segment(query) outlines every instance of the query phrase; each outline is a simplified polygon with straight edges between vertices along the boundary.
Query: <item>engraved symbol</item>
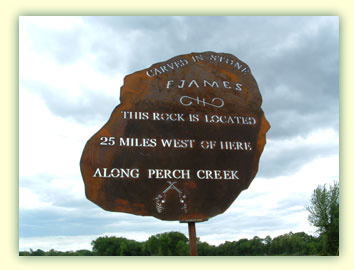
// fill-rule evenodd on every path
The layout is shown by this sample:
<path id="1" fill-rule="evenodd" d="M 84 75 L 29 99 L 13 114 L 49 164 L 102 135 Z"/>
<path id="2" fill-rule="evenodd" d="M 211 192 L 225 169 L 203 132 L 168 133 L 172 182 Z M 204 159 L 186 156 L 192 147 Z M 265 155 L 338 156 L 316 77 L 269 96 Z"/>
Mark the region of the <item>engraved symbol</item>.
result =
<path id="1" fill-rule="evenodd" d="M 187 205 L 185 201 L 185 199 L 188 197 L 184 194 L 183 194 L 181 190 L 180 190 L 176 187 L 173 185 L 177 182 L 167 181 L 170 185 L 160 194 L 154 199 L 155 201 L 155 205 L 158 213 L 163 213 L 161 212 L 165 209 L 164 205 L 166 202 L 166 193 L 170 191 L 171 190 L 175 190 L 178 194 L 179 198 L 179 202 L 183 205 L 181 208 L 186 214 L 187 212 Z"/>
<path id="2" fill-rule="evenodd" d="M 195 98 L 187 96 L 182 96 L 180 99 L 180 103 L 185 106 L 190 106 L 193 102 L 194 101 L 198 104 L 202 103 L 201 104 L 205 107 L 207 105 L 212 106 L 218 108 L 220 108 L 224 106 L 224 102 L 223 99 L 219 98 L 216 97 L 211 100 L 212 103 L 206 102 L 204 98 L 202 99 L 201 99 L 198 97 Z M 215 104 L 212 104 L 216 102 L 216 103 L 220 103 L 219 105 Z"/>

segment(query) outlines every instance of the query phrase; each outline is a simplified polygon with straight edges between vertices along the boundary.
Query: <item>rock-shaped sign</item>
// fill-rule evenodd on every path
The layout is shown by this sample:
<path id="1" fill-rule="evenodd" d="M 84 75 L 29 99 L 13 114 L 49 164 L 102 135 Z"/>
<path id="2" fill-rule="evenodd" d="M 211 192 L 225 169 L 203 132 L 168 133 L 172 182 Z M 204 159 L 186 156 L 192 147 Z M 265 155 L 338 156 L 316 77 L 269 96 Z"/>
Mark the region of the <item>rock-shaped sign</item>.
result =
<path id="1" fill-rule="evenodd" d="M 224 212 L 238 196 L 242 190 L 247 189 L 257 172 L 259 160 L 266 141 L 266 133 L 270 127 L 261 108 L 262 99 L 256 82 L 248 66 L 233 55 L 221 53 L 205 52 L 177 56 L 165 62 L 155 64 L 148 68 L 126 76 L 121 91 L 121 103 L 114 110 L 109 120 L 87 143 L 84 149 L 80 164 L 87 198 L 105 210 L 129 213 L 146 216 L 153 216 L 162 220 L 203 221 Z"/>

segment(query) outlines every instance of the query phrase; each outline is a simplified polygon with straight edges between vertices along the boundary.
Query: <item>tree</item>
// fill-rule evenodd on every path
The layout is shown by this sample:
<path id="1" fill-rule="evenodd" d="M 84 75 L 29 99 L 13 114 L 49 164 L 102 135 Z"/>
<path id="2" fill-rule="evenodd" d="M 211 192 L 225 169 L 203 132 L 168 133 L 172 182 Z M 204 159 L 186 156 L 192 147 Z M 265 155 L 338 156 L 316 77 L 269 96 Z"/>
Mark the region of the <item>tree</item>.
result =
<path id="1" fill-rule="evenodd" d="M 149 238 L 145 243 L 144 241 L 143 248 L 143 254 L 145 255 L 154 256 L 158 255 L 159 246 L 159 242 L 158 238 L 154 235 L 150 237 Z"/>
<path id="2" fill-rule="evenodd" d="M 189 250 L 188 239 L 185 235 L 179 232 L 169 232 L 155 235 L 150 237 L 143 245 L 143 255 L 162 256 L 185 256 L 189 254 Z"/>
<path id="3" fill-rule="evenodd" d="M 198 256 L 215 256 L 216 254 L 216 250 L 217 250 L 215 246 L 214 245 L 210 245 L 206 242 L 202 242 L 198 241 L 197 244 L 198 252 Z"/>
<path id="4" fill-rule="evenodd" d="M 320 235 L 320 239 L 323 243 L 322 255 L 336 255 L 338 251 L 339 243 L 339 182 L 335 182 L 328 187 L 325 185 L 322 186 L 320 185 L 315 189 L 312 195 L 310 205 L 306 207 L 309 213 L 308 219 L 311 224 L 316 227 Z"/>
<path id="5" fill-rule="evenodd" d="M 93 256 L 92 251 L 84 249 L 83 250 L 79 250 L 75 251 L 74 255 L 77 256 Z"/>
<path id="6" fill-rule="evenodd" d="M 45 251 L 44 251 L 40 249 L 36 249 L 38 250 L 34 251 L 31 249 L 30 248 L 31 256 L 45 256 Z"/>
<path id="7" fill-rule="evenodd" d="M 248 244 L 250 252 L 249 256 L 258 256 L 265 255 L 266 253 L 266 247 L 264 243 L 263 242 L 264 240 L 256 236 L 254 236 L 254 238 L 250 240 Z"/>
<path id="8" fill-rule="evenodd" d="M 104 236 L 106 237 L 100 237 L 95 240 L 91 243 L 93 251 L 93 255 L 104 256 L 138 256 L 142 254 L 142 248 L 141 243 L 121 237 L 117 238 L 118 237 L 110 237 Z"/>

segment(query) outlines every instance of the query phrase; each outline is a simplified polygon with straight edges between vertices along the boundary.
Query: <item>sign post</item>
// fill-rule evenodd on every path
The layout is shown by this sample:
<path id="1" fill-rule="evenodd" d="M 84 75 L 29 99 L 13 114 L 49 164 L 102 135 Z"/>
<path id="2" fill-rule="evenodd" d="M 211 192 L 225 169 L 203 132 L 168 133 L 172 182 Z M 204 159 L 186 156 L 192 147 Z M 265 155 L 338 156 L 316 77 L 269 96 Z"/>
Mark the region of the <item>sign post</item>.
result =
<path id="1" fill-rule="evenodd" d="M 197 256 L 198 254 L 197 248 L 197 244 L 196 231 L 195 222 L 188 222 L 189 239 L 190 245 L 190 255 L 193 256 Z"/>
<path id="2" fill-rule="evenodd" d="M 231 54 L 204 52 L 177 56 L 167 61 L 155 64 L 148 68 L 126 76 L 120 94 L 120 104 L 114 109 L 108 122 L 95 134 L 88 141 L 84 149 L 80 163 L 87 198 L 105 210 L 147 216 L 152 216 L 162 220 L 176 220 L 188 223 L 191 247 L 191 254 L 197 255 L 196 247 L 195 221 L 205 221 L 224 212 L 243 190 L 247 189 L 256 175 L 260 157 L 266 142 L 266 134 L 270 126 L 261 108 L 262 98 L 249 66 Z"/>

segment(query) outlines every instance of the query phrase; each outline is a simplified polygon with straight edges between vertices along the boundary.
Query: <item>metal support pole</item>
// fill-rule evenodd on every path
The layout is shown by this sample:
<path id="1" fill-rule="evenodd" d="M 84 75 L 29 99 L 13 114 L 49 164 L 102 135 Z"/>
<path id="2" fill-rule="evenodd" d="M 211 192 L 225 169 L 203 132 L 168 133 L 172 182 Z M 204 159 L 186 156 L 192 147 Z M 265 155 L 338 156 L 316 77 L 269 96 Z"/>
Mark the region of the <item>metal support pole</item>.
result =
<path id="1" fill-rule="evenodd" d="M 197 245 L 196 233 L 195 222 L 188 222 L 189 237 L 190 247 L 190 256 L 198 256 Z"/>

